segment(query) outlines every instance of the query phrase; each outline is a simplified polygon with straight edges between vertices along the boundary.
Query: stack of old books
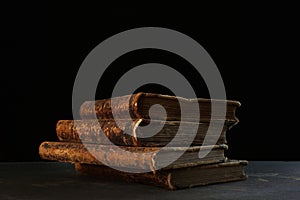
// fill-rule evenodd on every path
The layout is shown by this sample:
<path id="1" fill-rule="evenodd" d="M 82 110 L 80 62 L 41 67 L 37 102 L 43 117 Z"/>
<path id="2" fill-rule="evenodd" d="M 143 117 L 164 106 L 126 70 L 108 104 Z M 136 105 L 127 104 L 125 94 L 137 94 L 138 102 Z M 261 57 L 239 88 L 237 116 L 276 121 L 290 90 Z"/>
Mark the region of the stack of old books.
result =
<path id="1" fill-rule="evenodd" d="M 128 181 L 162 186 L 171 189 L 177 189 L 209 184 L 241 180 L 246 179 L 244 168 L 248 161 L 230 160 L 225 157 L 224 153 L 227 148 L 226 141 L 226 134 L 231 127 L 239 122 L 234 113 L 240 105 L 238 101 L 203 99 L 187 99 L 179 97 L 148 93 L 138 93 L 130 95 L 101 100 L 84 102 L 79 109 L 81 120 L 61 120 L 57 122 L 56 132 L 60 142 L 44 142 L 40 145 L 39 152 L 42 159 L 74 163 L 75 168 L 78 172 L 104 178 L 113 178 L 124 179 Z M 158 110 L 152 109 L 157 104 L 164 106 L 167 116 L 162 115 Z M 221 119 L 222 114 L 218 113 L 218 109 L 222 109 L 222 105 L 227 106 L 225 121 Z M 191 102 L 197 102 L 200 112 L 200 117 L 193 108 Z M 206 152 L 204 157 L 199 158 L 199 151 Z M 180 105 L 185 107 L 185 115 L 181 113 Z M 211 112 L 211 104 L 214 103 L 215 112 Z"/>

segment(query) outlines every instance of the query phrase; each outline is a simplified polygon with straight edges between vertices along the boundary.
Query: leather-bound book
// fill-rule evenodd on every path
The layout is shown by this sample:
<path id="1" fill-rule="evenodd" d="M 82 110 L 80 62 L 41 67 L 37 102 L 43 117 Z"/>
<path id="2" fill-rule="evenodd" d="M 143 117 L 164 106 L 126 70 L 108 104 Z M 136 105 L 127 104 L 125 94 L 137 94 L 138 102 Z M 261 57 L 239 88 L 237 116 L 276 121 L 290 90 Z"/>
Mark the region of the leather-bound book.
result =
<path id="1" fill-rule="evenodd" d="M 106 120 L 61 120 L 57 122 L 56 131 L 57 135 L 60 141 L 73 142 L 79 142 L 101 144 L 112 144 L 123 146 L 145 146 L 154 147 L 165 146 L 170 143 L 173 146 L 189 146 L 192 140 L 192 146 L 202 145 L 205 137 L 206 137 L 206 144 L 226 144 L 226 138 L 225 133 L 228 128 L 228 124 L 220 124 L 221 122 L 216 121 L 208 123 L 182 122 L 176 121 L 169 121 L 151 120 L 151 129 L 144 126 L 150 124 L 150 120 L 120 120 L 116 121 L 112 119 L 108 119 Z M 223 126 L 221 133 L 217 131 L 215 127 L 218 122 L 219 126 Z M 208 126 L 211 126 L 209 134 L 207 134 Z M 178 132 L 179 127 L 181 127 L 182 132 Z M 172 141 L 172 140 L 176 135 L 177 139 Z M 192 130 L 196 130 L 193 134 Z M 196 129 L 192 127 L 199 127 Z"/>
<path id="2" fill-rule="evenodd" d="M 247 177 L 244 172 L 244 167 L 249 163 L 246 161 L 231 160 L 223 163 L 212 164 L 208 165 L 201 165 L 190 167 L 176 169 L 162 170 L 158 170 L 155 174 L 151 172 L 145 173 L 130 173 L 113 169 L 106 166 L 92 165 L 87 164 L 75 163 L 75 169 L 80 173 L 106 180 L 116 180 L 121 179 L 130 182 L 140 183 L 157 186 L 163 187 L 172 190 L 180 189 L 211 184 L 221 183 L 233 181 L 245 180 Z"/>
<path id="3" fill-rule="evenodd" d="M 208 164 L 220 162 L 224 162 L 226 159 L 223 152 L 227 149 L 227 145 L 203 146 L 195 146 L 186 148 L 182 147 L 166 147 L 162 148 L 158 147 L 130 147 L 126 146 L 104 145 L 86 144 L 66 142 L 43 142 L 39 148 L 39 153 L 42 159 L 64 162 L 76 162 L 88 164 L 102 165 L 105 164 L 110 166 L 121 167 L 131 169 L 135 169 L 143 171 L 154 171 L 161 168 L 179 168 L 199 165 L 202 164 Z M 198 155 L 200 150 L 208 153 L 205 157 L 200 159 Z M 183 154 L 178 158 L 179 153 Z"/>
<path id="4" fill-rule="evenodd" d="M 127 119 L 132 118 L 133 120 L 138 119 L 150 119 L 149 112 L 150 107 L 157 104 L 163 106 L 166 111 L 167 116 L 166 121 L 178 121 L 201 122 L 208 122 L 212 119 L 213 120 L 223 119 L 222 107 L 226 106 L 225 120 L 232 124 L 238 123 L 238 119 L 235 114 L 236 110 L 240 105 L 241 102 L 229 100 L 219 100 L 199 98 L 195 99 L 188 99 L 180 97 L 157 94 L 149 93 L 137 93 L 137 94 L 114 97 L 110 99 L 91 101 L 86 101 L 81 105 L 79 113 L 82 119 L 92 119 L 96 117 L 99 119 Z M 165 116 L 162 115 L 161 112 L 154 109 L 151 115 L 151 119 L 161 120 L 165 121 Z M 200 113 L 195 112 L 194 104 L 198 102 Z M 212 102 L 217 112 L 212 115 L 211 108 Z M 180 105 L 182 105 L 185 111 L 184 115 L 182 114 Z"/>

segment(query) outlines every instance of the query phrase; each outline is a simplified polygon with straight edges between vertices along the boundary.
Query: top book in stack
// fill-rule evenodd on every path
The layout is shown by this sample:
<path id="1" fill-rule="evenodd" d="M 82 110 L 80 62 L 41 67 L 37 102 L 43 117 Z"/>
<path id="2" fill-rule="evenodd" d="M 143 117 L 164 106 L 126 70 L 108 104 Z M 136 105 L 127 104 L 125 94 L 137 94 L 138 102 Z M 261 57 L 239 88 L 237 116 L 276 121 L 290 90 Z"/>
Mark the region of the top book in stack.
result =
<path id="1" fill-rule="evenodd" d="M 87 101 L 82 104 L 80 108 L 80 115 L 82 119 L 92 119 L 95 115 L 99 119 L 128 119 L 128 112 L 133 120 L 140 119 L 150 119 L 149 110 L 152 105 L 160 104 L 166 111 L 167 117 L 161 115 L 161 112 L 151 112 L 151 118 L 156 120 L 177 121 L 200 122 L 210 122 L 211 120 L 222 120 L 222 106 L 226 105 L 226 111 L 225 120 L 229 125 L 233 125 L 237 123 L 238 119 L 235 114 L 236 110 L 240 105 L 240 102 L 236 101 L 228 100 L 206 99 L 202 98 L 192 99 L 188 99 L 180 97 L 157 94 L 149 93 L 137 93 L 137 94 L 114 97 L 110 99 L 91 101 Z M 200 119 L 196 117 L 199 116 L 193 108 L 194 102 L 198 102 L 200 115 Z M 180 105 L 184 105 L 186 111 L 185 115 L 181 115 Z M 213 101 L 215 108 L 216 111 L 212 117 L 211 107 Z"/>

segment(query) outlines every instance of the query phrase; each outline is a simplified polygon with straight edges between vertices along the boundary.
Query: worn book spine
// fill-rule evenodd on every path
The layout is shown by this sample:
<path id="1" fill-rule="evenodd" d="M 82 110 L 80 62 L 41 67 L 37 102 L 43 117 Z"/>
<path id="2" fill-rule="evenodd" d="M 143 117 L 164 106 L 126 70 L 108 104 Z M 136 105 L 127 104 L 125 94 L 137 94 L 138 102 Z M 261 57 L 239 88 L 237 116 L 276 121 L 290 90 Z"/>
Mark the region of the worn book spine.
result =
<path id="1" fill-rule="evenodd" d="M 74 163 L 76 171 L 82 174 L 89 175 L 109 180 L 122 179 L 128 182 L 140 183 L 150 185 L 154 185 L 160 187 L 161 187 L 172 190 L 178 189 L 171 183 L 171 174 L 166 171 L 158 172 L 160 173 L 155 173 L 155 175 L 152 173 L 128 173 L 110 168 L 111 167 L 104 166 L 92 165 L 88 164 Z"/>
<path id="2" fill-rule="evenodd" d="M 148 98 L 161 98 L 165 100 L 162 106 L 166 108 L 167 114 L 167 121 L 180 121 L 181 119 L 180 113 L 177 113 L 173 115 L 169 115 L 168 109 L 168 105 L 166 102 L 170 101 L 176 104 L 176 110 L 180 110 L 179 100 L 184 103 L 182 104 L 187 104 L 191 101 L 197 101 L 199 104 L 200 115 L 200 119 L 190 118 L 183 118 L 182 121 L 205 122 L 209 122 L 211 118 L 211 101 L 215 101 L 216 106 L 225 104 L 227 108 L 226 115 L 225 117 L 228 124 L 235 124 L 239 121 L 235 114 L 236 108 L 240 106 L 240 103 L 236 101 L 226 100 L 199 99 L 187 99 L 179 97 L 156 94 L 148 93 L 137 93 L 137 94 L 121 96 L 122 97 L 115 97 L 111 99 L 107 99 L 92 101 L 86 101 L 81 105 L 79 113 L 82 119 L 91 119 L 95 118 L 95 116 L 99 119 L 113 119 L 111 118 L 121 119 L 128 118 L 128 112 L 133 120 L 138 119 L 150 119 L 149 114 L 141 111 L 143 106 L 145 110 L 145 104 L 143 104 L 143 99 Z M 154 115 L 155 119 L 164 120 L 164 116 Z M 212 116 L 216 119 L 217 119 L 217 116 Z M 111 103 L 112 99 L 114 103 Z"/>
<path id="3" fill-rule="evenodd" d="M 116 180 L 121 179 L 130 182 L 140 183 L 154 186 L 163 187 L 170 190 L 174 190 L 186 188 L 211 184 L 243 180 L 247 179 L 247 176 L 244 172 L 243 167 L 249 163 L 246 161 L 229 161 L 229 162 L 191 167 L 184 168 L 178 169 L 160 170 L 155 173 L 130 173 L 123 171 L 116 170 L 106 166 L 90 165 L 91 164 L 74 163 L 76 171 L 82 174 L 89 175 L 103 179 L 107 180 Z M 183 171 L 188 174 L 192 168 L 196 168 L 196 170 L 201 170 L 207 174 L 211 174 L 213 169 L 214 170 L 218 169 L 219 173 L 212 176 L 208 175 L 208 177 L 197 177 L 198 180 L 193 182 L 194 183 L 189 183 L 184 180 L 184 176 L 179 180 L 179 184 L 173 177 L 178 171 Z M 231 167 L 240 168 L 237 173 L 231 173 L 229 169 L 226 172 L 226 168 L 233 168 Z M 195 175 L 191 174 L 186 176 L 193 177 Z M 214 176 L 214 178 L 209 178 Z"/>
<path id="4" fill-rule="evenodd" d="M 105 145 L 92 145 L 86 146 L 80 143 L 56 142 L 43 142 L 39 148 L 39 154 L 42 159 L 58 161 L 65 162 L 79 162 L 88 164 L 92 164 L 101 165 L 106 164 L 123 167 L 134 168 L 151 169 L 150 166 L 152 166 L 151 154 L 130 154 L 130 156 L 126 155 L 127 150 L 132 152 L 137 151 L 140 149 L 135 149 L 123 147 L 121 148 L 126 151 L 121 154 L 117 151 L 116 146 Z M 152 148 L 148 148 L 149 153 L 158 149 Z M 98 161 L 101 160 L 102 162 Z"/>
<path id="5" fill-rule="evenodd" d="M 172 154 L 166 154 L 169 152 L 173 153 L 174 152 L 179 151 L 187 153 L 196 153 L 197 156 L 200 149 L 204 150 L 209 148 L 207 146 L 199 147 L 201 146 L 187 148 L 189 149 L 178 147 L 161 148 L 155 147 L 120 147 L 112 145 L 100 145 L 88 144 L 84 145 L 80 143 L 60 142 L 43 142 L 39 148 L 39 154 L 42 159 L 66 162 L 78 162 L 87 164 L 104 165 L 102 164 L 112 166 L 155 171 L 161 164 L 164 160 L 163 155 L 172 156 Z M 193 162 L 181 163 L 179 162 L 181 158 L 176 161 L 167 167 L 171 168 L 182 167 L 195 165 L 221 162 L 225 160 L 225 158 L 222 154 L 222 158 L 218 157 L 210 159 L 202 158 L 204 159 L 193 159 Z M 212 149 L 211 153 L 215 151 L 220 150 L 224 153 L 224 150 L 228 147 L 225 145 L 214 145 Z M 178 166 L 175 165 L 177 161 Z M 120 151 L 121 148 L 124 151 Z"/>
<path id="6" fill-rule="evenodd" d="M 82 119 L 90 119 L 95 117 L 93 116 L 97 116 L 98 119 L 112 119 L 114 118 L 123 119 L 129 111 L 131 116 L 134 119 L 138 119 L 142 118 L 142 117 L 138 111 L 138 104 L 139 98 L 144 94 L 142 93 L 137 93 L 139 94 L 127 95 L 113 98 L 114 104 L 112 107 L 111 102 L 111 98 L 107 99 L 92 101 L 86 101 L 81 105 L 79 113 Z M 112 113 L 112 110 L 114 110 L 114 113 Z"/>
<path id="7" fill-rule="evenodd" d="M 212 131 L 207 138 L 206 135 L 209 125 L 208 123 L 194 123 L 171 121 L 164 122 L 152 120 L 151 123 L 157 127 L 161 127 L 163 128 L 152 137 L 144 137 L 143 132 L 140 128 L 140 125 L 148 124 L 149 120 L 138 120 L 134 121 L 130 120 L 118 120 L 118 123 L 111 119 L 109 120 L 59 120 L 56 126 L 56 132 L 60 141 L 93 143 L 100 144 L 110 144 L 112 143 L 116 145 L 127 146 L 150 146 L 155 147 L 166 146 L 176 136 L 179 126 L 184 127 L 184 131 L 182 135 L 178 136 L 180 140 L 171 144 L 174 146 L 184 146 L 189 145 L 187 139 L 192 133 L 189 131 L 191 126 L 198 126 L 197 133 L 194 133 L 195 137 L 191 145 L 195 146 L 202 145 L 205 137 L 208 144 L 214 142 L 213 138 L 218 137 L 216 144 L 226 144 L 226 131 L 228 127 L 224 123 L 222 133 Z M 214 130 L 214 124 L 211 122 L 211 129 Z"/>

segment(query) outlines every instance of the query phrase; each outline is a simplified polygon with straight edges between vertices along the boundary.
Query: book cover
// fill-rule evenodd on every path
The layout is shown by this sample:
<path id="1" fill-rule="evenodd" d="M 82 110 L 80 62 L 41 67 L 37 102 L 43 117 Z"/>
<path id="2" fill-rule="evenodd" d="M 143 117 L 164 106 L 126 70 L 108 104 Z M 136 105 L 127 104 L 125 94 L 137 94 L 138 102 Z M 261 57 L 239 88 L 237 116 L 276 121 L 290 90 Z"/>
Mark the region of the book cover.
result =
<path id="1" fill-rule="evenodd" d="M 131 119 L 125 120 L 118 120 L 118 122 L 112 119 L 105 120 L 61 120 L 57 122 L 56 131 L 59 141 L 92 143 L 101 144 L 112 144 L 123 146 L 146 146 L 153 147 L 166 146 L 175 136 L 179 139 L 171 143 L 174 146 L 190 146 L 189 141 L 191 141 L 193 146 L 202 145 L 205 137 L 208 143 L 217 144 L 226 144 L 226 131 L 228 127 L 227 123 L 219 125 L 224 127 L 221 133 L 214 129 L 214 125 L 221 122 L 216 121 L 210 123 L 197 123 L 189 122 L 169 121 L 151 120 L 151 129 L 143 128 L 143 126 L 149 124 L 150 120 L 138 120 L 132 121 Z M 197 133 L 191 133 L 192 126 L 197 126 L 198 128 Z M 180 126 L 183 130 L 179 135 L 178 130 Z M 211 126 L 209 135 L 207 132 L 209 126 Z M 217 141 L 213 140 L 218 137 Z M 193 137 L 191 140 L 189 137 Z M 150 135 L 154 133 L 154 135 Z"/>
<path id="2" fill-rule="evenodd" d="M 238 119 L 235 114 L 236 110 L 240 105 L 241 102 L 229 100 L 219 100 L 199 98 L 195 99 L 190 99 L 174 96 L 165 95 L 149 93 L 136 93 L 138 94 L 128 95 L 107 99 L 92 101 L 86 101 L 81 105 L 79 113 L 82 119 L 93 119 L 95 115 L 99 119 L 110 119 L 114 118 L 123 119 L 128 119 L 128 111 L 132 119 L 150 119 L 149 110 L 151 106 L 158 104 L 165 108 L 167 115 L 167 121 L 179 121 L 202 122 L 208 122 L 212 119 L 214 120 L 219 119 L 222 115 L 217 112 L 213 117 L 211 114 L 211 101 L 218 108 L 225 105 L 227 108 L 225 119 L 232 124 L 238 123 Z M 164 116 L 154 111 L 152 114 L 152 119 L 165 120 Z M 190 106 L 196 102 L 199 104 L 200 120 L 196 114 L 192 106 Z M 180 104 L 184 105 L 185 109 L 188 113 L 185 117 L 181 116 L 180 109 Z"/>
<path id="3" fill-rule="evenodd" d="M 161 168 L 178 168 L 221 162 L 225 161 L 224 151 L 228 148 L 227 145 L 203 146 L 195 146 L 187 148 L 181 147 L 166 147 L 162 148 L 156 147 L 130 147 L 126 146 L 104 145 L 86 144 L 66 142 L 43 142 L 39 148 L 39 154 L 42 159 L 66 162 L 76 162 L 88 164 L 102 165 L 106 165 L 131 169 L 135 169 L 145 171 L 155 171 Z M 198 155 L 200 150 L 204 151 L 209 149 L 210 151 L 206 157 L 200 159 Z M 183 154 L 177 159 L 175 159 L 178 152 Z"/>
<path id="4" fill-rule="evenodd" d="M 212 164 L 208 165 L 198 165 L 198 166 L 182 168 L 178 169 L 160 170 L 155 173 L 129 173 L 113 169 L 106 166 L 92 165 L 87 164 L 75 163 L 75 169 L 80 173 L 106 180 L 108 179 L 112 180 L 116 180 L 120 179 L 125 181 L 157 186 L 172 190 L 187 188 L 198 186 L 235 181 L 244 180 L 248 177 L 247 176 L 244 171 L 244 167 L 249 163 L 246 161 L 231 160 L 223 163 Z"/>

